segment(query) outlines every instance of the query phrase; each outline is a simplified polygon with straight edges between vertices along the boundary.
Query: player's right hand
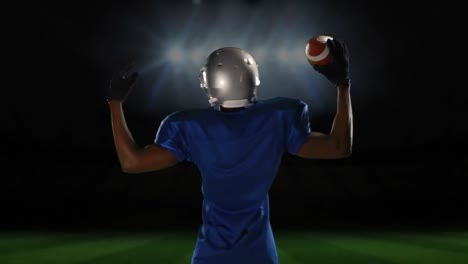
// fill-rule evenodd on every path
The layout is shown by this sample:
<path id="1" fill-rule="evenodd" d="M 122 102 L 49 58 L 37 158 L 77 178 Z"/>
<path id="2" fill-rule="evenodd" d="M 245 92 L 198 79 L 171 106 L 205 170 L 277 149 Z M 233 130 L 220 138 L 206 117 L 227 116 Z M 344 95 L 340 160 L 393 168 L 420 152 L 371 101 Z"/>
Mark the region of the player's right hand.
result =
<path id="1" fill-rule="evenodd" d="M 114 74 L 111 80 L 108 88 L 107 101 L 114 100 L 125 101 L 127 97 L 134 85 L 138 77 L 138 72 L 133 72 L 134 67 L 133 63 L 126 65 Z"/>
<path id="2" fill-rule="evenodd" d="M 318 72 L 325 76 L 329 80 L 336 85 L 347 85 L 350 83 L 349 62 L 349 57 L 347 48 L 345 44 L 335 38 L 327 40 L 327 45 L 330 51 L 331 57 L 331 62 L 325 65 L 313 65 L 313 68 Z"/>

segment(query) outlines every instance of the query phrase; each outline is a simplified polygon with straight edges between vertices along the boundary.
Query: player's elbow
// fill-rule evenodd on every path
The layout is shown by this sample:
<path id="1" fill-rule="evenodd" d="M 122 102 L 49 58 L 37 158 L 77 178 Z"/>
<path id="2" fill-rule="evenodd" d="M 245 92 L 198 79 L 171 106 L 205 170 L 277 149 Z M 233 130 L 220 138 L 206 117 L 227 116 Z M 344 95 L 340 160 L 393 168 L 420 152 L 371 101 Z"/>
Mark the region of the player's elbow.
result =
<path id="1" fill-rule="evenodd" d="M 352 155 L 353 142 L 352 131 L 348 130 L 347 130 L 339 132 L 335 131 L 333 131 L 330 135 L 330 142 L 331 148 L 336 155 L 336 158 L 346 158 Z"/>
<path id="2" fill-rule="evenodd" d="M 139 173 L 139 170 L 138 170 L 134 167 L 126 165 L 121 167 L 122 171 L 122 172 L 131 174 L 138 173 Z"/>
<path id="3" fill-rule="evenodd" d="M 149 171 L 142 163 L 134 162 L 135 163 L 130 163 L 122 164 L 121 168 L 123 173 L 134 174 L 144 173 Z M 154 170 L 156 170 L 155 168 Z"/>
<path id="4" fill-rule="evenodd" d="M 122 172 L 127 173 L 133 174 L 136 173 L 140 173 L 141 171 L 139 168 L 139 167 L 138 163 L 136 159 L 125 159 L 120 161 L 121 167 Z"/>
<path id="5" fill-rule="evenodd" d="M 347 158 L 351 156 L 352 154 L 352 148 L 346 148 L 342 150 L 340 150 L 337 154 L 337 158 Z"/>
<path id="6" fill-rule="evenodd" d="M 346 158 L 350 157 L 352 153 L 352 146 L 351 142 L 347 141 L 341 141 L 337 140 L 335 143 L 335 149 L 336 157 L 337 159 Z"/>
<path id="7" fill-rule="evenodd" d="M 121 167 L 122 172 L 127 173 L 138 173 L 138 172 L 135 168 L 134 166 L 127 164 L 122 164 Z"/>

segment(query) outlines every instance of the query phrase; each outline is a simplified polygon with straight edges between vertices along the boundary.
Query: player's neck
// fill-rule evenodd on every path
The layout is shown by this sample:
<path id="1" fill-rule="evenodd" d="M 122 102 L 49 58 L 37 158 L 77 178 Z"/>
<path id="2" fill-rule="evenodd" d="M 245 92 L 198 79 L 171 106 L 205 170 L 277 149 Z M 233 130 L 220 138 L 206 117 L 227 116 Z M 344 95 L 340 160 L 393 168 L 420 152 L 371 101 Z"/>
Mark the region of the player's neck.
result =
<path id="1" fill-rule="evenodd" d="M 245 107 L 229 108 L 225 108 L 222 106 L 220 106 L 220 111 L 223 112 L 231 112 L 240 111 L 245 109 Z"/>

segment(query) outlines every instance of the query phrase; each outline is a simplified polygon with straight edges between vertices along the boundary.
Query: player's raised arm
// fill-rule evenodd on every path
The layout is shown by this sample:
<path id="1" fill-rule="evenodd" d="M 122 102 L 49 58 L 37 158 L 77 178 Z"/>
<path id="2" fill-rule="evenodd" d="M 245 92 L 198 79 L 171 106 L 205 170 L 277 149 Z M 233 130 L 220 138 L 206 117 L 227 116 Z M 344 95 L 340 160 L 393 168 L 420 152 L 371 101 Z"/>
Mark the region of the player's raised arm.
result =
<path id="1" fill-rule="evenodd" d="M 346 46 L 341 42 L 335 39 L 329 39 L 327 43 L 332 59 L 330 63 L 325 65 L 313 65 L 314 69 L 319 72 L 337 86 L 337 110 L 330 133 L 326 134 L 315 132 L 312 133 L 308 140 L 304 143 L 296 154 L 301 157 L 308 158 L 313 158 L 332 159 L 348 157 L 352 152 L 353 130 L 353 118 L 350 91 L 349 64 L 349 60 Z"/>
<path id="2" fill-rule="evenodd" d="M 166 149 L 162 147 L 154 145 L 149 145 L 144 148 L 140 148 L 135 142 L 127 126 L 122 107 L 122 105 L 135 83 L 138 76 L 136 72 L 131 73 L 133 67 L 127 66 L 123 70 L 115 74 L 112 79 L 109 88 L 109 94 L 107 99 L 110 106 L 112 126 L 114 141 L 120 163 L 123 171 L 129 173 L 139 173 L 152 171 L 167 168 L 177 163 L 177 158 L 170 152 Z"/>

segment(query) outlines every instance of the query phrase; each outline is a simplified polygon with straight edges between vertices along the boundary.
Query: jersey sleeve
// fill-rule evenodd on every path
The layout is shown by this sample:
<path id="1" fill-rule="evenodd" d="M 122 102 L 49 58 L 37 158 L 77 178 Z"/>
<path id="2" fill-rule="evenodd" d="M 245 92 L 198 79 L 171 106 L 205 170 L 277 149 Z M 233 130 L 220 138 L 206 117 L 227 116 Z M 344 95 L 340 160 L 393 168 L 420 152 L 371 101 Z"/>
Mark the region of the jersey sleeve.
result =
<path id="1" fill-rule="evenodd" d="M 311 134 L 311 128 L 309 118 L 308 109 L 308 105 L 300 100 L 297 105 L 293 110 L 289 111 L 287 121 L 288 119 L 288 126 L 286 138 L 286 151 L 292 154 L 296 154 L 299 149 L 305 142 Z"/>
<path id="2" fill-rule="evenodd" d="M 182 161 L 187 159 L 187 154 L 185 141 L 183 138 L 183 128 L 181 123 L 176 121 L 172 120 L 171 115 L 169 115 L 162 121 L 156 134 L 155 138 L 154 143 L 169 150 L 173 154 L 177 157 L 178 161 Z"/>

